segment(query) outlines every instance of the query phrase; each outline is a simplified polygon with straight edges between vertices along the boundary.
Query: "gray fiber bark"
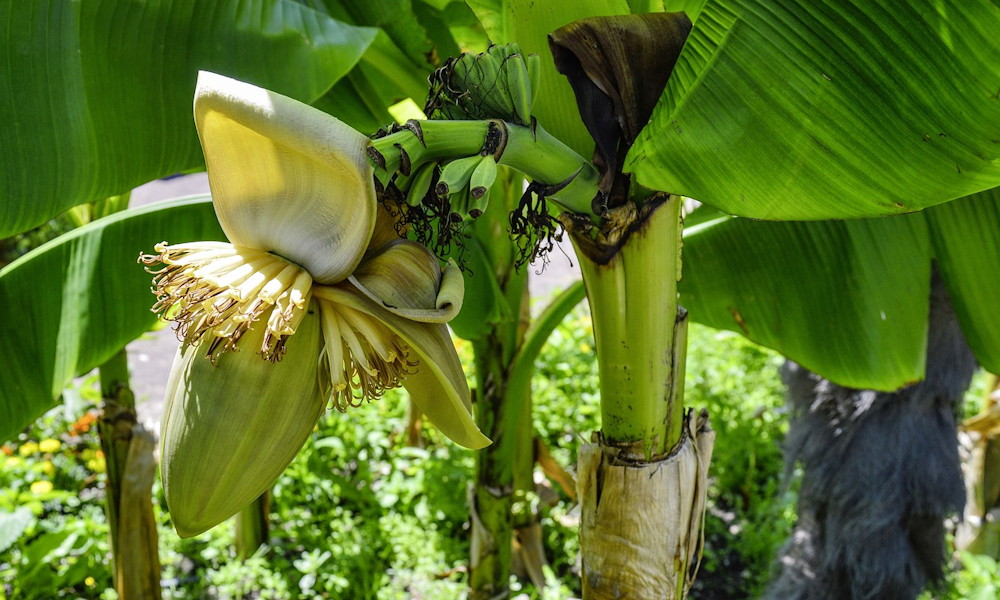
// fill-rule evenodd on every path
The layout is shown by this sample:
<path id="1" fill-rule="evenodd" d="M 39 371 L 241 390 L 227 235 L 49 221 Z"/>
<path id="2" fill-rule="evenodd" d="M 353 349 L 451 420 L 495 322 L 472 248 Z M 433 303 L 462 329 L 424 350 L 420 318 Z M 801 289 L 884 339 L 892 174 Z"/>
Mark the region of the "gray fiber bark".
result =
<path id="1" fill-rule="evenodd" d="M 932 286 L 925 380 L 892 393 L 844 388 L 834 384 L 789 361 L 782 370 L 792 415 L 786 450 L 789 469 L 798 461 L 803 469 L 796 528 L 778 558 L 778 573 L 765 597 L 771 600 L 914 600 L 927 584 L 941 579 L 945 557 L 945 518 L 962 511 L 965 495 L 958 451 L 956 412 L 977 365 L 960 329 L 943 285 L 935 275 Z"/>

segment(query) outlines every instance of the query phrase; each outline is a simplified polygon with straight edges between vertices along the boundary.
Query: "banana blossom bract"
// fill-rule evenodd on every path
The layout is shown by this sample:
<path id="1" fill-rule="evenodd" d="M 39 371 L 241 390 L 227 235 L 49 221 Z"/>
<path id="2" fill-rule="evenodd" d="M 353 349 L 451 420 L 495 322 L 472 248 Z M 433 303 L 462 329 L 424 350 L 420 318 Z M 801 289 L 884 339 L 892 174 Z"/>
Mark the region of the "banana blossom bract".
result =
<path id="1" fill-rule="evenodd" d="M 397 236 L 387 215 L 378 206 L 366 154 L 367 138 L 331 116 L 292 99 L 224 76 L 201 72 L 193 106 L 217 216 L 230 243 L 206 242 L 155 245 L 157 254 L 140 257 L 148 265 L 163 265 L 154 274 L 157 311 L 176 321 L 181 344 L 169 378 L 161 437 L 162 480 L 173 523 L 181 536 L 195 536 L 231 516 L 267 489 L 297 453 L 329 402 L 342 411 L 379 397 L 387 389 L 406 386 L 414 402 L 442 432 L 461 445 L 477 449 L 489 443 L 473 423 L 467 382 L 444 323 L 459 312 L 464 281 L 453 264 L 444 269 L 425 247 Z"/>

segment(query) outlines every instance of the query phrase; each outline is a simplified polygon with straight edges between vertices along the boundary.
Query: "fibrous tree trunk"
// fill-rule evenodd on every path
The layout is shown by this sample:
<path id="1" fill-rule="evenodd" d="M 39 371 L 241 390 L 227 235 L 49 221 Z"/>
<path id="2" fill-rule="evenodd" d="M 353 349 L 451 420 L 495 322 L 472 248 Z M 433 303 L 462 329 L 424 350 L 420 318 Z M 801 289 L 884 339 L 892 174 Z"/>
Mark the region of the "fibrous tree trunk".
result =
<path id="1" fill-rule="evenodd" d="M 129 382 L 126 352 L 122 350 L 99 369 L 104 406 L 98 425 L 98 431 L 107 466 L 106 509 L 110 531 L 115 588 L 121 600 L 147 600 L 161 597 L 157 529 L 152 507 L 152 485 L 156 470 L 153 452 L 155 445 L 155 437 L 137 421 L 133 394 L 129 388 Z"/>
<path id="2" fill-rule="evenodd" d="M 676 284 L 680 274 L 680 198 L 661 195 L 649 199 L 635 214 L 626 206 L 621 211 L 624 234 L 615 241 L 593 243 L 573 232 L 593 318 L 600 372 L 602 428 L 590 444 L 581 448 L 578 460 L 578 492 L 581 504 L 582 589 L 585 600 L 624 599 L 677 599 L 686 597 L 699 563 L 701 535 L 707 491 L 707 472 L 714 440 L 705 412 L 695 417 L 683 407 L 684 368 L 686 352 L 686 314 L 677 304 Z"/>
<path id="3" fill-rule="evenodd" d="M 790 362 L 782 369 L 793 414 L 786 449 L 790 468 L 798 460 L 803 469 L 798 508 L 798 522 L 779 558 L 780 572 L 766 595 L 771 600 L 913 600 L 928 583 L 940 579 L 945 558 L 945 517 L 961 512 L 965 499 L 958 449 L 955 414 L 977 364 L 965 341 L 942 283 L 936 276 L 932 284 L 925 380 L 891 393 L 840 387 Z"/>

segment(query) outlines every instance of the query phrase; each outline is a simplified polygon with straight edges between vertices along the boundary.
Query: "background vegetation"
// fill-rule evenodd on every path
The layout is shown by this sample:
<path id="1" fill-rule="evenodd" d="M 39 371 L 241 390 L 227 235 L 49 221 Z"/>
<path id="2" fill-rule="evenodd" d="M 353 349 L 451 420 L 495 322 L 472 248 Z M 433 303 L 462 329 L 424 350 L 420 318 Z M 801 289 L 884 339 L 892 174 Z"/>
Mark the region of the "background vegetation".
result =
<path id="1" fill-rule="evenodd" d="M 468 537 L 467 491 L 473 476 L 473 453 L 452 445 L 431 428 L 424 428 L 426 448 L 405 447 L 405 396 L 393 393 L 377 403 L 344 415 L 332 411 L 323 418 L 305 448 L 276 483 L 271 508 L 271 544 L 243 563 L 233 558 L 231 523 L 227 523 L 191 540 L 180 540 L 170 526 L 159 487 L 155 491 L 166 598 L 275 599 L 295 598 L 451 600 L 464 593 Z M 693 326 L 686 395 L 691 407 L 708 407 L 720 440 L 714 455 L 705 554 L 692 599 L 757 598 L 767 581 L 771 562 L 794 521 L 794 489 L 785 490 L 780 444 L 787 426 L 778 374 L 781 358 L 733 333 Z M 0 599 L 112 598 L 107 531 L 103 509 L 103 460 L 93 428 L 99 400 L 95 377 L 85 378 L 64 393 L 64 402 L 3 449 L 0 500 Z M 535 428 L 561 466 L 572 468 L 583 433 L 598 429 L 597 370 L 589 314 L 581 304 L 554 333 L 540 358 L 535 387 Z M 558 599 L 577 595 L 577 507 L 559 487 L 546 481 L 539 494 L 524 501 L 541 514 L 552 585 L 542 593 L 524 582 L 514 585 L 523 598 Z M 936 599 L 994 598 L 1000 582 L 997 566 L 987 558 L 964 556 L 965 568 Z M 468 345 L 461 345 L 464 363 L 472 369 Z"/>

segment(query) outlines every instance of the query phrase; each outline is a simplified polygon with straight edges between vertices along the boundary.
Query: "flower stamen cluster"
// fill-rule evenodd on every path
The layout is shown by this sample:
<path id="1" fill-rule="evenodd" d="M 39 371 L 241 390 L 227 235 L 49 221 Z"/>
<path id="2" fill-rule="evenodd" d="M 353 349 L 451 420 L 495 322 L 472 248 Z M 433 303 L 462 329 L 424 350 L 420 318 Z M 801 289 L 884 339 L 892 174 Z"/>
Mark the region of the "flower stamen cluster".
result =
<path id="1" fill-rule="evenodd" d="M 387 327 L 361 312 L 344 305 L 322 300 L 319 303 L 324 346 L 321 360 L 326 360 L 329 367 L 321 372 L 330 376 L 328 395 L 334 407 L 341 412 L 381 397 L 384 392 L 401 386 L 406 376 L 413 373 L 419 362 L 409 358 L 409 347 Z"/>
<path id="2" fill-rule="evenodd" d="M 186 345 L 197 345 L 206 334 L 214 337 L 207 345 L 207 355 L 214 364 L 223 353 L 235 349 L 240 338 L 267 313 L 267 326 L 259 352 L 264 358 L 273 362 L 281 360 L 285 350 L 285 344 L 305 315 L 311 295 L 312 277 L 301 267 L 271 253 L 220 242 L 201 242 L 171 245 L 163 242 L 153 247 L 158 254 L 141 254 L 139 260 L 153 276 L 154 293 L 158 299 L 151 310 L 176 323 L 178 339 Z"/>

